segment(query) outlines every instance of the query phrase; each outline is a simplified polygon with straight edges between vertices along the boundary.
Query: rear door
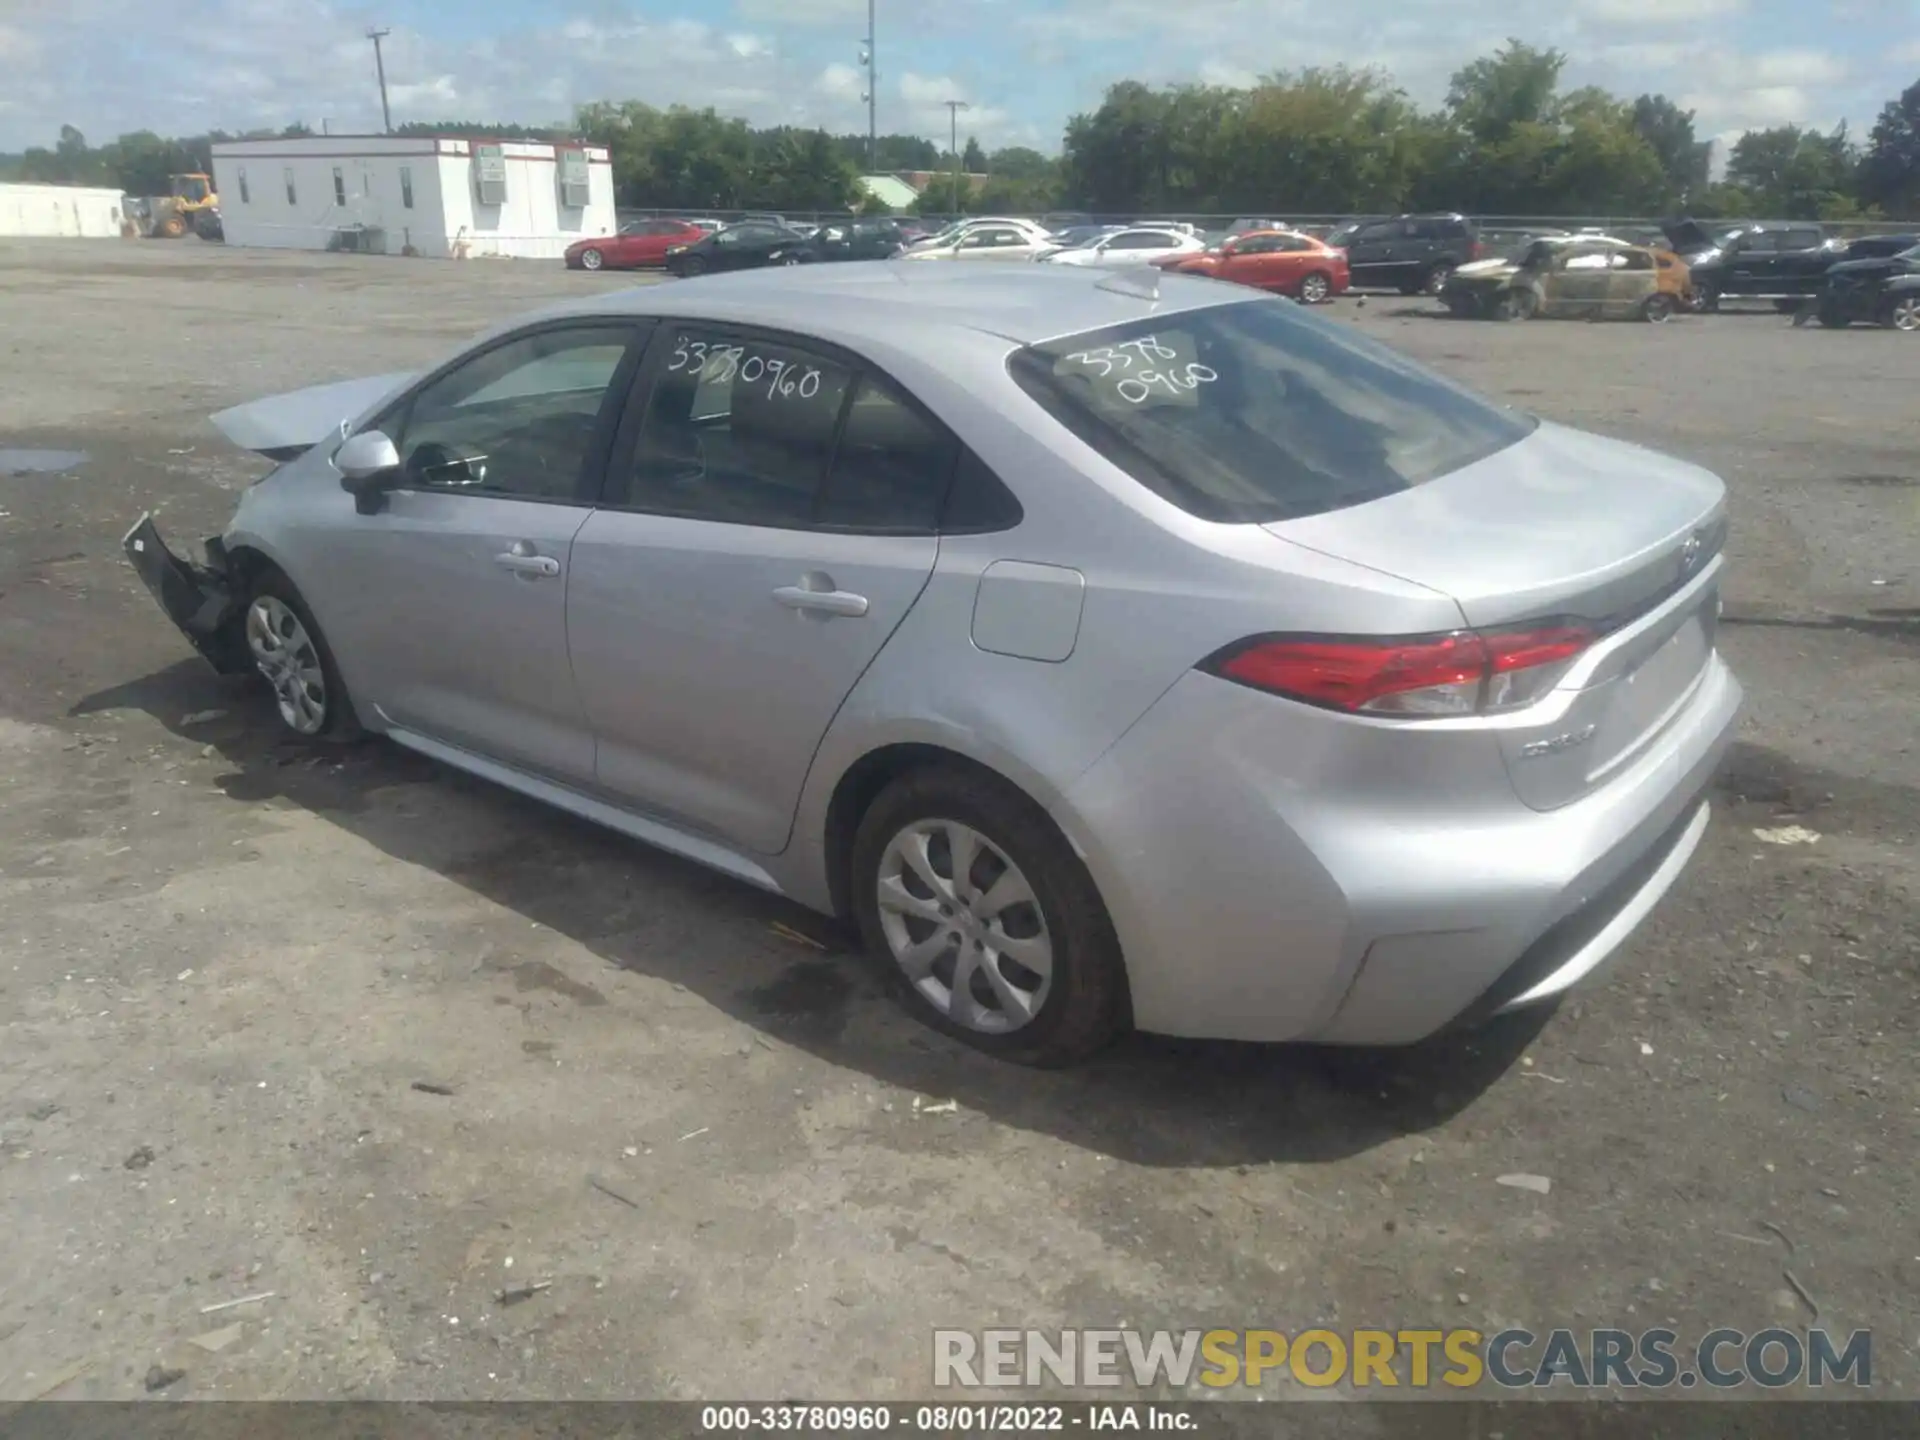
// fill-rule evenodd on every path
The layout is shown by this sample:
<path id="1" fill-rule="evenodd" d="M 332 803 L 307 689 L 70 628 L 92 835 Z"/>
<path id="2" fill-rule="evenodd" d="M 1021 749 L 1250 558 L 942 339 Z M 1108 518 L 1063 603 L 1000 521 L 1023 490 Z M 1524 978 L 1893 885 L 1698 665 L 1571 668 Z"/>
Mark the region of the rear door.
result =
<path id="1" fill-rule="evenodd" d="M 1611 269 L 1606 312 L 1609 318 L 1624 319 L 1636 316 L 1658 286 L 1658 272 L 1651 252 L 1635 249 L 1618 251 L 1610 259 Z"/>
<path id="2" fill-rule="evenodd" d="M 682 321 L 661 326 L 648 356 L 612 460 L 602 501 L 575 541 L 567 624 L 573 671 L 598 745 L 597 782 L 627 803 L 748 850 L 770 854 L 785 847 L 798 795 L 816 748 L 839 706 L 924 589 L 937 553 L 937 521 L 958 450 L 951 437 L 886 379 L 850 357 L 783 334 Z"/>
<path id="3" fill-rule="evenodd" d="M 1277 257 L 1279 236 L 1255 234 L 1232 242 L 1231 253 L 1224 256 L 1215 273 L 1217 277 L 1252 286 L 1266 288 L 1274 285 L 1277 274 L 1274 263 Z"/>

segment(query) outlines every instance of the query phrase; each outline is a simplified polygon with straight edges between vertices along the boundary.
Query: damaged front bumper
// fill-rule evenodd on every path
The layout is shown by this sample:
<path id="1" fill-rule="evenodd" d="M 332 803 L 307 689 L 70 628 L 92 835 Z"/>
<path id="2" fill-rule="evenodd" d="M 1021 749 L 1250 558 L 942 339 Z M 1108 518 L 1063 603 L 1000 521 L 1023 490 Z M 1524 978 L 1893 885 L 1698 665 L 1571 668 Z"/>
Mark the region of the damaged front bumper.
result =
<path id="1" fill-rule="evenodd" d="M 155 600 L 186 638 L 219 674 L 239 674 L 254 668 L 239 628 L 243 600 L 230 581 L 225 548 L 218 536 L 205 541 L 208 565 L 195 565 L 171 553 L 148 512 L 122 539 L 123 552 Z"/>

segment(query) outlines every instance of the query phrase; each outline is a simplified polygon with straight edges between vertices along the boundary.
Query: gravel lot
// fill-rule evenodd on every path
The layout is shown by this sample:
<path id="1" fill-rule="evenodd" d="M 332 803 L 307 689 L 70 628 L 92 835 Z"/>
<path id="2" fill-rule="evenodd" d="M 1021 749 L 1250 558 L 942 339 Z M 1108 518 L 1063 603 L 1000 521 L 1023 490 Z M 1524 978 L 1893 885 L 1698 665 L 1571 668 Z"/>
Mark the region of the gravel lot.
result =
<path id="1" fill-rule="evenodd" d="M 1750 712 L 1695 865 L 1602 987 L 1525 1022 L 1392 1055 L 1137 1040 L 1081 1072 L 1037 1075 L 973 1057 L 908 1022 L 820 919 L 381 744 L 337 758 L 278 744 L 264 698 L 201 667 L 122 563 L 117 540 L 144 508 L 183 541 L 216 531 L 261 463 L 216 436 L 208 412 L 281 389 L 428 362 L 486 323 L 546 299 L 636 283 L 543 265 L 252 254 L 186 243 L 0 243 L 0 446 L 86 452 L 72 473 L 0 475 L 0 1399 L 139 1396 L 150 1365 L 185 1369 L 167 1397 L 915 1397 L 928 1392 L 933 1326 L 1653 1325 L 1809 1325 L 1874 1329 L 1875 1389 L 1910 1396 L 1920 1383 L 1920 1239 L 1911 1184 L 1920 1113 L 1917 694 L 1920 690 L 1920 343 L 1892 332 L 1795 329 L 1769 310 L 1647 325 L 1456 323 L 1398 296 L 1340 303 L 1337 313 L 1493 395 L 1708 464 L 1733 487 L 1733 562 L 1722 645 L 1750 690 Z M 1817 844 L 1761 844 L 1756 827 L 1816 830 Z M 1508 1171 L 1551 1177 L 1547 1196 L 1495 1185 Z M 541 1279 L 552 1289 L 507 1308 L 497 1290 Z"/>

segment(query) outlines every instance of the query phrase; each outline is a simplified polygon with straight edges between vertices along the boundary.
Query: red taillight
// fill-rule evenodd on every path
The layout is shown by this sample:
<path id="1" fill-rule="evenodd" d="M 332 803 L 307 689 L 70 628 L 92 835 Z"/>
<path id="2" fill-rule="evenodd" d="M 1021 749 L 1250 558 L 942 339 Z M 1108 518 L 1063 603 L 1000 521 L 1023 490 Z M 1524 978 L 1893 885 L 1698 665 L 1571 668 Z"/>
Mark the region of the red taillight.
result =
<path id="1" fill-rule="evenodd" d="M 1576 625 L 1559 624 L 1526 630 L 1485 634 L 1468 631 L 1407 639 L 1264 637 L 1219 652 L 1201 668 L 1239 683 L 1319 706 L 1357 713 L 1410 717 L 1482 714 L 1514 709 L 1535 701 L 1555 684 L 1567 665 L 1593 642 L 1593 632 Z"/>

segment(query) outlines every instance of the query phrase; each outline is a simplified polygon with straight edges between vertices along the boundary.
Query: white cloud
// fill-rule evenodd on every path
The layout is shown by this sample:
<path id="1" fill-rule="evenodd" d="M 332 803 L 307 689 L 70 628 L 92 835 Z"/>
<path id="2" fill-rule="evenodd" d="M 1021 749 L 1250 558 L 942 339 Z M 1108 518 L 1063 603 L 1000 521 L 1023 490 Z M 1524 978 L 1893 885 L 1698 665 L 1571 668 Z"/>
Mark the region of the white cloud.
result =
<path id="1" fill-rule="evenodd" d="M 742 18 L 763 23 L 808 26 L 855 25 L 863 29 L 866 16 L 866 0 L 735 0 L 733 12 Z"/>
<path id="2" fill-rule="evenodd" d="M 1209 59 L 1202 62 L 1198 71 L 1198 79 L 1205 84 L 1245 89 L 1254 86 L 1259 78 L 1256 72 L 1231 62 L 1215 59 Z"/>
<path id="3" fill-rule="evenodd" d="M 747 33 L 735 33 L 727 35 L 725 43 L 732 54 L 739 58 L 748 59 L 771 55 L 774 51 L 771 43 L 763 37 Z"/>
<path id="4" fill-rule="evenodd" d="M 459 104 L 461 96 L 453 75 L 443 74 L 426 81 L 394 84 L 389 85 L 390 102 L 403 108 L 424 108 L 439 116 L 448 113 L 446 107 Z"/>
<path id="5" fill-rule="evenodd" d="M 821 93 L 842 100 L 858 99 L 864 92 L 864 77 L 861 71 L 850 65 L 836 62 L 825 67 L 814 83 L 814 88 Z"/>
<path id="6" fill-rule="evenodd" d="M 1577 0 L 1575 10 L 1582 16 L 1603 22 L 1629 24 L 1637 28 L 1677 26 L 1738 13 L 1746 9 L 1746 0 L 1652 0 Z"/>

